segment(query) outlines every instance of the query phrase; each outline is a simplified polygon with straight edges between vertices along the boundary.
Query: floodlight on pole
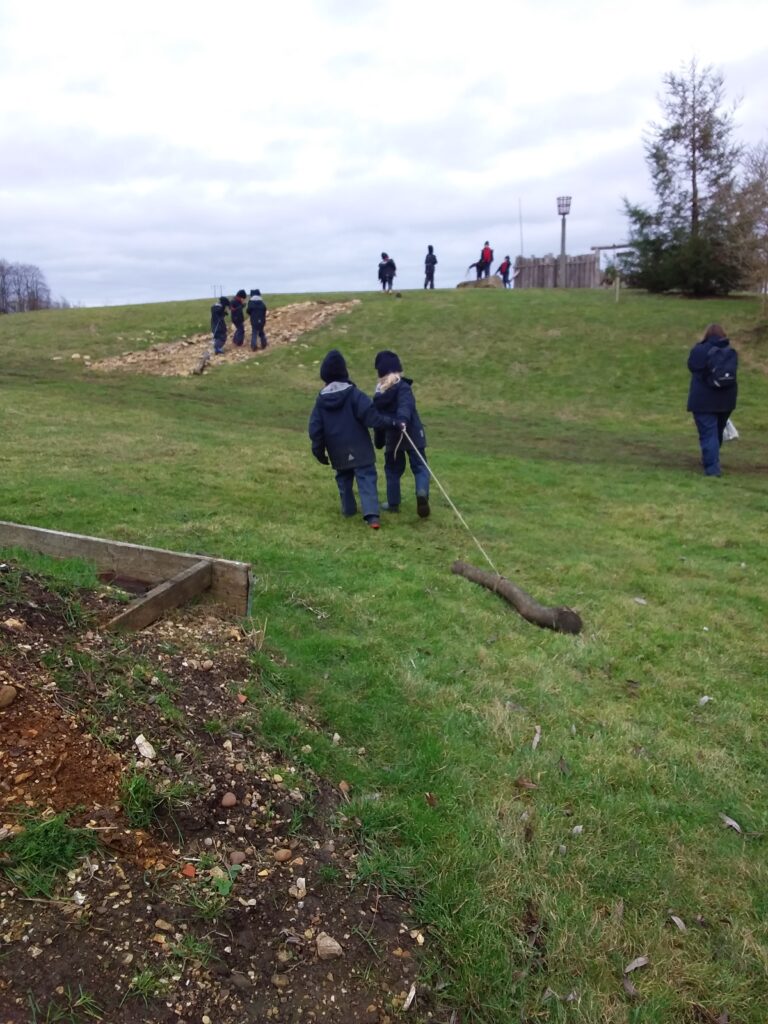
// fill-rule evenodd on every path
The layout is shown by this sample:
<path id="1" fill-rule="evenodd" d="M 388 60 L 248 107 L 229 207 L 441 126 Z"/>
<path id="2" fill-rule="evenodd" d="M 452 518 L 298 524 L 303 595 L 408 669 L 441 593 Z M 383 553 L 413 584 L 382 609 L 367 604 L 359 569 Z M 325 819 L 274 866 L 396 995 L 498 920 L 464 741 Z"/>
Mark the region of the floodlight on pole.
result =
<path id="1" fill-rule="evenodd" d="M 560 287 L 566 287 L 567 264 L 566 261 L 566 217 L 570 211 L 572 196 L 561 196 L 557 198 L 557 207 L 558 213 L 561 217 L 561 241 L 560 264 L 559 282 Z"/>

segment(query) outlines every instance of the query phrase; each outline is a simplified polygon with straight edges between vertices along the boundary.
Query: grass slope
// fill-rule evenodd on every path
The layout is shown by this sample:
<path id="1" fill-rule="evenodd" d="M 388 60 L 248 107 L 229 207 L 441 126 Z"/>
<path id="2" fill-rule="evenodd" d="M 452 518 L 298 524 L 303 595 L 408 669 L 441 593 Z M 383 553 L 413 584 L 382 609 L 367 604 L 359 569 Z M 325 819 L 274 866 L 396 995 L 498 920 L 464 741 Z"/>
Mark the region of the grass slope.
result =
<path id="1" fill-rule="evenodd" d="M 739 346 L 758 312 L 751 300 L 705 303 L 593 292 L 438 292 L 370 297 L 339 323 L 247 365 L 186 379 L 91 375 L 69 357 L 73 351 L 96 358 L 200 329 L 209 303 L 45 312 L 0 320 L 2 518 L 253 561 L 258 580 L 254 611 L 289 664 L 265 664 L 263 730 L 277 746 L 305 742 L 291 707 L 299 697 L 349 749 L 366 746 L 362 763 L 329 745 L 315 744 L 316 768 L 349 779 L 370 853 L 361 870 L 419 892 L 435 974 L 475 1021 L 671 1022 L 715 1019 L 723 1010 L 740 1022 L 763 1022 L 768 998 L 768 860 L 766 856 L 765 544 L 767 383 L 763 373 L 743 367 L 737 422 L 743 438 L 725 449 L 723 479 L 701 477 L 694 429 L 686 412 L 686 352 L 708 321 L 721 320 Z M 417 520 L 408 476 L 403 511 L 376 534 L 339 517 L 332 474 L 311 459 L 305 432 L 321 357 L 332 344 L 343 348 L 356 383 L 371 391 L 373 354 L 383 346 L 397 350 L 415 384 L 434 469 L 500 569 L 546 603 L 576 606 L 587 625 L 580 638 L 552 635 L 524 623 L 490 594 L 448 573 L 454 557 L 480 558 L 469 537 L 436 492 L 431 520 Z M 640 997 L 630 999 L 622 985 L 622 968 L 641 954 L 651 962 L 632 976 Z M 747 837 L 723 826 L 720 813 L 737 820 Z"/>

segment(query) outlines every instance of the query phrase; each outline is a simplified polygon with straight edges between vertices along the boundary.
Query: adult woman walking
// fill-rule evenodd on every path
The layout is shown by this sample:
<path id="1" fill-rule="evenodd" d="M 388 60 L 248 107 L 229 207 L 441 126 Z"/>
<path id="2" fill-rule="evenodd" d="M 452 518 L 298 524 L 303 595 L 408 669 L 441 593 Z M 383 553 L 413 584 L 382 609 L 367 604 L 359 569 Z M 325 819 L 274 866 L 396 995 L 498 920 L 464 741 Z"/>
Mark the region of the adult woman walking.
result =
<path id="1" fill-rule="evenodd" d="M 737 395 L 737 385 L 736 376 L 738 357 L 721 325 L 715 323 L 708 326 L 702 340 L 692 347 L 688 359 L 688 366 L 691 376 L 687 409 L 692 413 L 698 432 L 704 473 L 708 476 L 720 476 L 720 449 L 726 424 L 736 405 Z"/>

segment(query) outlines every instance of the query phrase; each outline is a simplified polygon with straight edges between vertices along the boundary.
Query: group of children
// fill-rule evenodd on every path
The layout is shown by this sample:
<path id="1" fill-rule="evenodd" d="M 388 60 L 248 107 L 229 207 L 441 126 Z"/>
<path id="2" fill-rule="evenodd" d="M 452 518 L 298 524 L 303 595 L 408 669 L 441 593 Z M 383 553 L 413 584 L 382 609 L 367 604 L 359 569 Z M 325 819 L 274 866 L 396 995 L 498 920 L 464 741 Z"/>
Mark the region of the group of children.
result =
<path id="1" fill-rule="evenodd" d="M 221 356 L 228 336 L 226 317 L 229 309 L 234 330 L 231 342 L 239 348 L 245 343 L 245 313 L 248 315 L 252 331 L 250 345 L 252 351 L 268 346 L 265 330 L 267 307 L 260 293 L 260 289 L 251 289 L 249 298 L 244 289 L 240 289 L 231 301 L 225 296 L 220 297 L 211 307 L 211 328 L 214 354 Z"/>
<path id="2" fill-rule="evenodd" d="M 380 262 L 378 266 L 378 278 L 385 293 L 392 291 L 393 283 L 396 273 L 396 263 L 386 252 L 382 252 Z M 475 269 L 478 281 L 481 277 L 489 278 L 491 269 L 494 258 L 493 250 L 487 240 L 482 247 L 480 258 L 469 266 L 468 270 Z M 434 289 L 435 269 L 438 262 L 433 245 L 428 245 L 427 253 L 424 260 L 425 272 L 424 289 Z M 493 273 L 500 276 L 505 288 L 510 288 L 511 259 L 508 254 Z"/>
<path id="3" fill-rule="evenodd" d="M 382 509 L 389 513 L 399 513 L 401 500 L 401 479 L 405 470 L 407 455 L 415 480 L 417 511 L 420 518 L 429 517 L 429 471 L 425 457 L 426 435 L 416 408 L 411 379 L 403 376 L 401 361 L 395 352 L 384 350 L 376 355 L 374 365 L 378 378 L 373 400 L 351 381 L 343 355 L 337 349 L 328 352 L 321 365 L 320 376 L 324 384 L 316 400 L 309 422 L 309 434 L 313 454 L 319 462 L 333 467 L 340 497 L 342 516 L 355 516 L 358 510 L 353 488 L 356 481 L 363 518 L 371 529 L 381 528 L 374 446 L 384 449 L 387 500 Z M 375 432 L 372 444 L 370 429 Z"/>

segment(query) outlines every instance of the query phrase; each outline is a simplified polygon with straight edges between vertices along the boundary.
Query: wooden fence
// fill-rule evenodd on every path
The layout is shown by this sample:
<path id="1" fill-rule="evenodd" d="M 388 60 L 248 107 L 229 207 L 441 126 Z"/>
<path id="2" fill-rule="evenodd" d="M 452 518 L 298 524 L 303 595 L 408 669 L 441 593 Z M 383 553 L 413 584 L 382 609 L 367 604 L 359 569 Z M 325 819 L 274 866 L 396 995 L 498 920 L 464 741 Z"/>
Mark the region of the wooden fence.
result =
<path id="1" fill-rule="evenodd" d="M 514 288 L 550 288 L 557 287 L 580 288 L 600 287 L 601 279 L 598 253 L 586 254 L 566 257 L 566 279 L 563 285 L 560 281 L 560 258 L 551 254 L 540 258 L 534 257 L 526 258 L 518 256 L 515 261 Z"/>

